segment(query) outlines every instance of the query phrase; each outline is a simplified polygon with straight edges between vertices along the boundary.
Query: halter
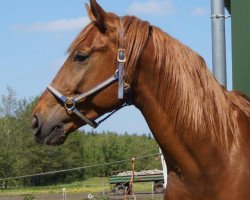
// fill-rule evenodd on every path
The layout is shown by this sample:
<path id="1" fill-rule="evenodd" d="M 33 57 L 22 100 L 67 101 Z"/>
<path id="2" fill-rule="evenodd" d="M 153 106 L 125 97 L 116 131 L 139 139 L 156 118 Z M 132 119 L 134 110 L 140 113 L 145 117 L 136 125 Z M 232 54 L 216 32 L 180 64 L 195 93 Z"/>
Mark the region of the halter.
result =
<path id="1" fill-rule="evenodd" d="M 126 57 L 125 50 L 123 47 L 124 33 L 122 23 L 122 19 L 120 16 L 119 25 L 120 23 L 119 32 L 120 39 L 119 44 L 120 48 L 118 50 L 117 60 L 118 62 L 117 70 L 115 71 L 114 75 L 109 78 L 88 91 L 81 94 L 77 95 L 74 97 L 69 97 L 65 96 L 58 91 L 53 87 L 50 85 L 47 87 L 50 92 L 62 103 L 64 104 L 65 109 L 71 113 L 71 114 L 74 113 L 79 117 L 85 122 L 94 128 L 95 128 L 101 123 L 107 119 L 116 112 L 125 106 L 130 105 L 131 105 L 132 101 L 132 97 L 129 84 L 124 83 L 124 70 L 123 72 L 125 61 L 126 63 Z M 93 120 L 91 120 L 86 117 L 77 109 L 76 105 L 80 100 L 85 99 L 89 96 L 93 94 L 97 93 L 103 90 L 117 81 L 118 81 L 118 99 L 124 99 L 124 91 L 127 95 L 127 98 L 125 103 L 121 106 L 113 111 L 101 120 L 97 122 Z"/>
<path id="2" fill-rule="evenodd" d="M 50 92 L 61 102 L 63 103 L 66 110 L 76 114 L 79 117 L 85 122 L 94 128 L 98 127 L 97 126 L 123 107 L 129 105 L 131 105 L 131 102 L 126 101 L 122 106 L 114 110 L 107 116 L 101 120 L 97 122 L 93 120 L 91 120 L 86 117 L 77 109 L 76 105 L 80 100 L 85 99 L 89 96 L 96 93 L 101 91 L 107 87 L 118 81 L 118 99 L 123 99 L 124 97 L 124 90 L 127 94 L 130 88 L 131 87 L 127 84 L 124 85 L 123 74 L 123 70 L 125 62 L 126 62 L 125 49 L 118 49 L 118 54 L 117 58 L 118 64 L 118 68 L 114 74 L 114 75 L 109 78 L 88 91 L 81 94 L 77 95 L 74 97 L 69 97 L 65 96 L 58 91 L 53 87 L 50 85 L 47 87 Z"/>

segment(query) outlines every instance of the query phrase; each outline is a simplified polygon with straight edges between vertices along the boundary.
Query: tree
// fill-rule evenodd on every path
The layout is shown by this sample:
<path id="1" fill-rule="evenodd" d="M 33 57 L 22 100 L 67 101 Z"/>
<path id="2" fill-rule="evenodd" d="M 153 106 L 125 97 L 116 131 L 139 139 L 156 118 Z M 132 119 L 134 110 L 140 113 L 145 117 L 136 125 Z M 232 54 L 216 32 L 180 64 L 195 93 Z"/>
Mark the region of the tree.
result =
<path id="1" fill-rule="evenodd" d="M 14 137 L 14 133 L 18 130 L 17 127 L 17 122 L 15 114 L 16 114 L 17 103 L 15 90 L 13 90 L 9 87 L 7 87 L 7 95 L 1 95 L 0 114 L 1 118 L 0 123 L 0 139 L 1 143 L 0 148 L 0 166 L 1 170 L 0 172 L 0 176 L 5 178 L 11 176 L 14 171 L 14 167 L 16 159 L 17 151 L 16 153 L 16 148 L 12 148 L 13 146 L 17 144 L 17 139 L 18 138 Z M 8 185 L 6 181 L 2 183 L 3 187 L 7 188 L 9 186 Z"/>
<path id="2" fill-rule="evenodd" d="M 1 95 L 0 113 L 0 116 L 11 117 L 15 116 L 18 104 L 17 101 L 16 97 L 16 93 L 13 89 L 8 86 L 7 89 L 7 95 Z"/>

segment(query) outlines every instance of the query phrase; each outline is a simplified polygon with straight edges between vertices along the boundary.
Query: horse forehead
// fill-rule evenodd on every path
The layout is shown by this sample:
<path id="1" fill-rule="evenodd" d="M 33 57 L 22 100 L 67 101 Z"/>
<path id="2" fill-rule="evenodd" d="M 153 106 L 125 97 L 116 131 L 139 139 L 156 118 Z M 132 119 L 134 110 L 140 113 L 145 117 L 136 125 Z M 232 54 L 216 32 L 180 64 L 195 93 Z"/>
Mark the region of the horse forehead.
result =
<path id="1" fill-rule="evenodd" d="M 79 47 L 81 48 L 82 47 L 86 47 L 93 48 L 105 45 L 108 43 L 108 36 L 105 36 L 107 35 L 101 33 L 96 29 L 92 29 L 83 40 L 79 43 Z"/>

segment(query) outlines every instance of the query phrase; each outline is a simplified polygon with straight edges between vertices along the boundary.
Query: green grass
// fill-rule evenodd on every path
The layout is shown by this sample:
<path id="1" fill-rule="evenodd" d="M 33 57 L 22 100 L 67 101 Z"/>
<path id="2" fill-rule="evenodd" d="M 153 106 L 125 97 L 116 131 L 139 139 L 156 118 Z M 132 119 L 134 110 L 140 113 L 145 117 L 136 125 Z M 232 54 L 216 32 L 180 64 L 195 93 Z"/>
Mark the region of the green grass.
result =
<path id="1" fill-rule="evenodd" d="M 86 180 L 75 182 L 68 184 L 60 184 L 51 186 L 35 187 L 30 187 L 18 188 L 10 189 L 0 190 L 0 195 L 4 195 L 13 194 L 13 195 L 20 194 L 34 194 L 53 193 L 61 193 L 63 188 L 66 188 L 67 193 L 72 193 L 91 192 L 100 192 L 104 189 L 109 190 L 108 178 L 92 178 Z"/>
<path id="2" fill-rule="evenodd" d="M 66 188 L 66 192 L 69 193 L 99 193 L 103 191 L 103 190 L 106 192 L 110 190 L 110 186 L 108 180 L 108 178 L 92 178 L 86 180 L 75 182 L 68 184 L 60 184 L 51 186 L 35 187 L 29 187 L 19 188 L 0 190 L 0 195 L 15 195 L 36 194 L 42 194 L 57 193 L 61 193 L 63 188 Z M 152 191 L 152 185 L 151 181 L 146 183 L 134 183 L 133 188 L 133 192 L 148 192 Z"/>

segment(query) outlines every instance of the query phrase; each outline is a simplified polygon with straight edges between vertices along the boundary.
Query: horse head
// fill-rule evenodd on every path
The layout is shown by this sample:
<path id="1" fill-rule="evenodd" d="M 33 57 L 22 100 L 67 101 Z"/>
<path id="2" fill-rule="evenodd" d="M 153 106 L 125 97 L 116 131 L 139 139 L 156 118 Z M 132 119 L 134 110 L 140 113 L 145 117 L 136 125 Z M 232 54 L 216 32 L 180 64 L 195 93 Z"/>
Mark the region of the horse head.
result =
<path id="1" fill-rule="evenodd" d="M 121 107 L 124 104 L 126 97 L 123 98 L 123 67 L 125 60 L 125 52 L 122 45 L 123 39 L 122 21 L 116 14 L 105 12 L 103 8 L 97 4 L 95 0 L 91 0 L 89 5 L 85 4 L 91 22 L 84 29 L 73 42 L 69 49 L 69 56 L 61 68 L 52 82 L 40 97 L 33 111 L 32 118 L 32 128 L 37 141 L 46 144 L 63 144 L 69 133 L 86 124 L 96 127 L 97 123 L 93 120 L 106 113 Z M 118 90 L 120 94 L 120 98 L 118 98 Z"/>

